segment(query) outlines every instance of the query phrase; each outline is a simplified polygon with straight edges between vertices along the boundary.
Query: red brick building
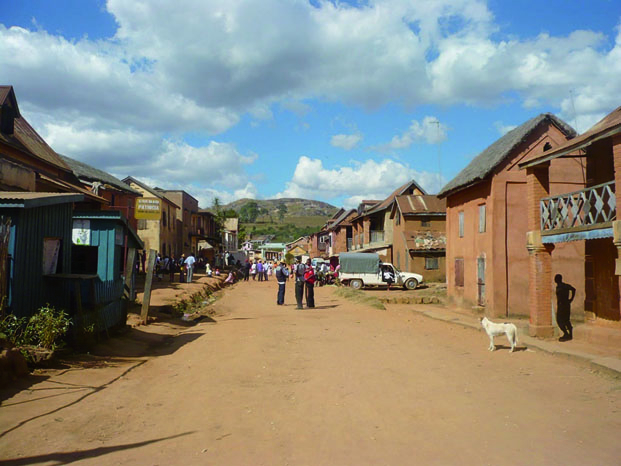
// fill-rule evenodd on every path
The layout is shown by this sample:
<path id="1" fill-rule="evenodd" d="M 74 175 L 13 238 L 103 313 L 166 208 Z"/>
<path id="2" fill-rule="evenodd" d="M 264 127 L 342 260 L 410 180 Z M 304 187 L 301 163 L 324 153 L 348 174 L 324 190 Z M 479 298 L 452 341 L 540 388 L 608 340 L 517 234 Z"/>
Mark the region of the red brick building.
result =
<path id="1" fill-rule="evenodd" d="M 385 199 L 370 205 L 369 201 L 364 201 L 359 207 L 356 216 L 351 219 L 352 229 L 352 250 L 358 252 L 375 252 L 379 254 L 381 260 L 387 262 L 393 262 L 393 252 L 392 248 L 393 238 L 393 221 L 391 218 L 391 213 L 393 205 L 397 196 L 410 195 L 425 195 L 427 194 L 413 179 L 398 188 Z"/>
<path id="2" fill-rule="evenodd" d="M 528 307 L 530 311 L 530 334 L 537 336 L 551 336 L 555 329 L 549 310 L 555 301 L 553 277 L 555 273 L 562 273 L 565 282 L 584 289 L 584 295 L 576 298 L 572 304 L 572 318 L 575 306 L 583 303 L 587 325 L 582 327 L 585 332 L 599 338 L 621 337 L 620 292 L 621 259 L 619 253 L 621 246 L 621 224 L 617 217 L 617 207 L 621 201 L 621 106 L 582 135 L 537 154 L 520 164 L 527 177 L 527 201 L 529 273 Z M 584 166 L 587 186 L 583 189 L 554 189 L 554 166 L 561 162 Z M 570 244 L 584 249 L 584 254 L 575 254 L 576 267 L 584 271 L 581 283 L 572 282 L 562 252 Z"/>
<path id="3" fill-rule="evenodd" d="M 456 304 L 466 307 L 481 306 L 489 316 L 529 315 L 530 310 L 524 298 L 528 293 L 529 256 L 526 246 L 526 234 L 529 229 L 527 218 L 527 193 L 526 172 L 518 168 L 518 163 L 543 152 L 544 147 L 558 147 L 575 136 L 575 131 L 563 121 L 550 114 L 542 114 L 528 121 L 504 135 L 481 153 L 440 191 L 439 197 L 447 199 L 447 286 L 449 298 Z M 567 243 L 557 251 L 556 271 L 567 271 L 567 282 L 574 284 L 578 292 L 576 304 L 584 298 L 584 287 L 576 286 L 584 281 L 584 268 L 581 261 L 584 253 L 584 244 Z M 584 186 L 583 167 L 574 160 L 559 159 L 550 170 L 550 188 L 553 193 L 567 192 L 580 189 Z"/>
<path id="4" fill-rule="evenodd" d="M 446 278 L 446 263 L 445 259 L 446 247 L 446 202 L 433 195 L 405 195 L 397 196 L 392 206 L 390 217 L 393 222 L 392 253 L 392 262 L 399 270 L 423 274 L 425 282 L 444 282 Z"/>
<path id="5" fill-rule="evenodd" d="M 101 208 L 104 210 L 117 210 L 128 222 L 135 233 L 138 228 L 138 224 L 135 215 L 135 208 L 136 198 L 142 197 L 142 193 L 134 189 L 127 184 L 106 172 L 69 157 L 61 155 L 62 159 L 84 186 L 95 194 L 100 196 L 108 201 L 108 205 Z"/>

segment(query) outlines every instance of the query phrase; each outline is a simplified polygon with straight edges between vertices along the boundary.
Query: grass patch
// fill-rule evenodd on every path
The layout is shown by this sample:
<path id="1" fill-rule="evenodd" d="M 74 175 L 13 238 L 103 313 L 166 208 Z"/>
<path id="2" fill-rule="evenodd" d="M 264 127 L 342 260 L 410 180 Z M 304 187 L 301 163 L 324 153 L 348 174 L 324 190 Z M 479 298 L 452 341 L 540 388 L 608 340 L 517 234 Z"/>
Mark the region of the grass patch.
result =
<path id="1" fill-rule="evenodd" d="M 347 287 L 340 287 L 335 290 L 336 295 L 357 303 L 367 305 L 376 309 L 382 310 L 386 309 L 383 303 L 377 298 L 366 294 L 362 290 L 357 290 Z"/>

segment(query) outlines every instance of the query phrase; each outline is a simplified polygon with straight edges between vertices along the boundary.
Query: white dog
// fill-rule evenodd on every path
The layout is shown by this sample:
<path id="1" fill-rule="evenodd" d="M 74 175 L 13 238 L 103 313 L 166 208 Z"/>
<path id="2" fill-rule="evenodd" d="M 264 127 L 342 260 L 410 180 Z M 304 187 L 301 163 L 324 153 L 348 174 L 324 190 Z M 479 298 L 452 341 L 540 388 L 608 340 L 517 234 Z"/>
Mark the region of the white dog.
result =
<path id="1" fill-rule="evenodd" d="M 490 342 L 489 351 L 495 351 L 494 338 L 495 336 L 499 336 L 505 334 L 511 346 L 511 352 L 513 352 L 517 344 L 517 327 L 511 323 L 494 323 L 485 317 L 481 319 L 481 324 L 490 338 Z"/>

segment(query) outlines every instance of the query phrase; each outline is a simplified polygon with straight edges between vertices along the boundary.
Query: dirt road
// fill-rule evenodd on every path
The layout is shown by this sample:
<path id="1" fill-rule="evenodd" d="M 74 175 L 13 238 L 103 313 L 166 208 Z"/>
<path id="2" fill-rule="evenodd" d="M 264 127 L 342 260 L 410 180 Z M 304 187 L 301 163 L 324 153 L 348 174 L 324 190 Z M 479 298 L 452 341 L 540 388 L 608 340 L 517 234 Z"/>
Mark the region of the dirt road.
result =
<path id="1" fill-rule="evenodd" d="M 4 391 L 0 415 L 0 464 L 185 465 L 359 465 L 452 464 L 469 465 L 618 464 L 621 453 L 621 380 L 593 373 L 588 367 L 529 349 L 510 354 L 505 346 L 494 353 L 487 352 L 488 340 L 483 333 L 440 322 L 409 312 L 402 306 L 384 311 L 358 306 L 334 296 L 332 287 L 316 289 L 317 309 L 295 311 L 292 283 L 287 288 L 286 306 L 276 306 L 276 283 L 251 282 L 233 285 L 216 304 L 215 322 L 204 322 L 192 327 L 161 325 L 161 331 L 173 334 L 153 355 L 137 356 L 127 349 L 127 354 L 103 360 L 89 368 L 70 368 L 47 373 L 27 389 L 14 394 Z"/>

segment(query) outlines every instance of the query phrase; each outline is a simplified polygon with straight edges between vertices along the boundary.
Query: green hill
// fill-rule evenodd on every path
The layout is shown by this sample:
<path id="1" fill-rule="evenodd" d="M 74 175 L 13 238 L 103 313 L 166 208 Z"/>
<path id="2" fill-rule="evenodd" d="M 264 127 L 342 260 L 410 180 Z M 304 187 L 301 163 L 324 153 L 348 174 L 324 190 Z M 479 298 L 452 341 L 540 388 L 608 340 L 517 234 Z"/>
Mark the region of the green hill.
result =
<path id="1" fill-rule="evenodd" d="M 290 242 L 302 236 L 317 232 L 339 209 L 327 203 L 319 201 L 295 198 L 288 198 L 264 200 L 257 200 L 244 198 L 222 206 L 224 210 L 234 209 L 240 216 L 241 229 L 249 237 L 255 237 L 261 235 L 274 235 L 273 242 Z"/>

